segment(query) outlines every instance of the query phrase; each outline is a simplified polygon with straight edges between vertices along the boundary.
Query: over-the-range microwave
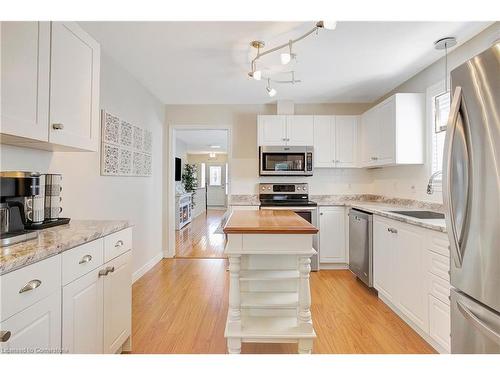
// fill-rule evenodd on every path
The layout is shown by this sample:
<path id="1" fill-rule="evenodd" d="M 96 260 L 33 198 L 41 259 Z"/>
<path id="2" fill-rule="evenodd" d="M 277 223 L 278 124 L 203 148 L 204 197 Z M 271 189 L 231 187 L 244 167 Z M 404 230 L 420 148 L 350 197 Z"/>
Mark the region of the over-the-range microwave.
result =
<path id="1" fill-rule="evenodd" d="M 264 176 L 313 176 L 313 146 L 259 146 L 259 175 Z"/>

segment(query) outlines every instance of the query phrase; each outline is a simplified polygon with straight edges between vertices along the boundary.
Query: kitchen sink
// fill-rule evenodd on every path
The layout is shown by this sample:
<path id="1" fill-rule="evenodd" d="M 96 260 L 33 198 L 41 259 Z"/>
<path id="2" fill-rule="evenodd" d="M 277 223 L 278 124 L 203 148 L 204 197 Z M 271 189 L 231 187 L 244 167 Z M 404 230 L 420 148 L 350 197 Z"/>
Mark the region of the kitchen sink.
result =
<path id="1" fill-rule="evenodd" d="M 390 212 L 406 216 L 408 216 L 420 219 L 444 219 L 445 215 L 442 213 L 430 211 L 420 210 L 419 212 L 418 210 L 410 211 L 399 210 L 397 211 L 388 211 Z"/>

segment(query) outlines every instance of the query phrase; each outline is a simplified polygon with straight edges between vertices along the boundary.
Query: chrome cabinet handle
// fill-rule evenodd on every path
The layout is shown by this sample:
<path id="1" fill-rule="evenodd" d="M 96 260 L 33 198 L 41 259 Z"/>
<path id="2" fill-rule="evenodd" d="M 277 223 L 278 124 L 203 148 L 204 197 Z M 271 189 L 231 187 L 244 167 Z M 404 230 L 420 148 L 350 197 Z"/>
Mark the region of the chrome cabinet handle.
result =
<path id="1" fill-rule="evenodd" d="M 118 240 L 115 245 L 115 247 L 119 247 L 123 246 L 124 242 L 122 240 Z"/>
<path id="2" fill-rule="evenodd" d="M 56 130 L 62 130 L 64 129 L 64 125 L 61 123 L 54 123 L 52 126 L 53 129 Z"/>
<path id="3" fill-rule="evenodd" d="M 79 262 L 79 264 L 84 264 L 90 262 L 92 260 L 92 256 L 88 254 L 83 257 L 82 258 Z"/>
<path id="4" fill-rule="evenodd" d="M 397 229 L 393 228 L 387 228 L 388 232 L 394 233 L 398 233 Z"/>
<path id="5" fill-rule="evenodd" d="M 500 344 L 500 333 L 496 332 L 477 316 L 464 304 L 460 301 L 457 301 L 457 306 L 459 310 L 465 318 L 469 320 L 472 324 L 474 326 L 492 340 L 498 344 Z"/>
<path id="6" fill-rule="evenodd" d="M 115 271 L 115 267 L 113 266 L 108 267 L 106 269 L 107 273 L 113 273 Z"/>
<path id="7" fill-rule="evenodd" d="M 10 339 L 11 335 L 11 332 L 9 331 L 0 331 L 0 342 L 6 342 Z"/>
<path id="8" fill-rule="evenodd" d="M 36 279 L 29 281 L 24 287 L 19 290 L 19 293 L 22 293 L 33 290 L 39 287 L 42 283 L 40 280 Z"/>
<path id="9" fill-rule="evenodd" d="M 98 277 L 105 276 L 109 273 L 109 271 L 106 267 L 106 269 L 103 269 L 99 271 L 98 276 Z"/>

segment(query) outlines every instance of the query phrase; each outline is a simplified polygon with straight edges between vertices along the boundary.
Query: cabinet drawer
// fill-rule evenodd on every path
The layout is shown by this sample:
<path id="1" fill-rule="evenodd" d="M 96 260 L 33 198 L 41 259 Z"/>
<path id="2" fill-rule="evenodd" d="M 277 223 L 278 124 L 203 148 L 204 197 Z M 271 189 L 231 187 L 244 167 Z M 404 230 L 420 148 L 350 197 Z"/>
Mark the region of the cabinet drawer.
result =
<path id="1" fill-rule="evenodd" d="M 53 293 L 59 289 L 61 285 L 61 256 L 57 255 L 50 258 L 9 273 L 0 277 L 1 292 L 0 303 L 0 322 L 19 312 Z"/>
<path id="2" fill-rule="evenodd" d="M 433 297 L 432 295 L 429 295 L 429 333 L 430 337 L 438 343 L 446 352 L 450 352 L 450 306 Z"/>
<path id="3" fill-rule="evenodd" d="M 87 243 L 67 251 L 62 254 L 62 278 L 63 286 L 91 271 L 97 267 L 101 266 L 104 262 L 104 243 L 103 239 L 98 239 L 98 240 Z"/>
<path id="4" fill-rule="evenodd" d="M 431 251 L 426 251 L 426 257 L 427 271 L 434 275 L 438 276 L 444 280 L 450 282 L 449 268 L 450 270 L 449 258 Z"/>
<path id="5" fill-rule="evenodd" d="M 447 234 L 430 230 L 426 230 L 425 240 L 426 242 L 425 244 L 427 249 L 447 257 L 451 256 L 450 255 L 449 246 L 449 242 Z"/>
<path id="6" fill-rule="evenodd" d="M 450 297 L 450 283 L 428 272 L 428 292 L 433 296 L 449 306 L 450 304 L 449 295 Z"/>
<path id="7" fill-rule="evenodd" d="M 107 262 L 112 259 L 132 249 L 132 228 L 128 228 L 123 230 L 109 235 L 104 238 L 104 262 Z"/>

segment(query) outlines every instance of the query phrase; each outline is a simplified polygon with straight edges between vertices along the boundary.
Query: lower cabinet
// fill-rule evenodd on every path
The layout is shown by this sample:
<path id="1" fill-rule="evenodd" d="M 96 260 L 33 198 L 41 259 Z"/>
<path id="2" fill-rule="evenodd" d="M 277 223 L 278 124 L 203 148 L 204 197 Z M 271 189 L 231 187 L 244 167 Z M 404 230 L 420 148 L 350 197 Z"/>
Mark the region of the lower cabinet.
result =
<path id="1" fill-rule="evenodd" d="M 61 292 L 57 291 L 4 321 L 0 323 L 0 329 L 2 336 L 0 343 L 0 349 L 1 353 L 39 353 L 56 354 L 61 351 Z"/>
<path id="2" fill-rule="evenodd" d="M 320 263 L 347 263 L 346 228 L 345 207 L 320 207 L 319 212 L 319 249 Z"/>
<path id="3" fill-rule="evenodd" d="M 417 332 L 440 352 L 449 352 L 450 319 L 449 294 L 450 287 L 449 282 L 442 277 L 448 274 L 449 266 L 449 258 L 444 256 L 442 247 L 447 243 L 446 234 L 421 228 L 394 220 L 374 216 L 373 229 L 374 287 L 394 311 L 399 314 L 415 328 Z"/>

